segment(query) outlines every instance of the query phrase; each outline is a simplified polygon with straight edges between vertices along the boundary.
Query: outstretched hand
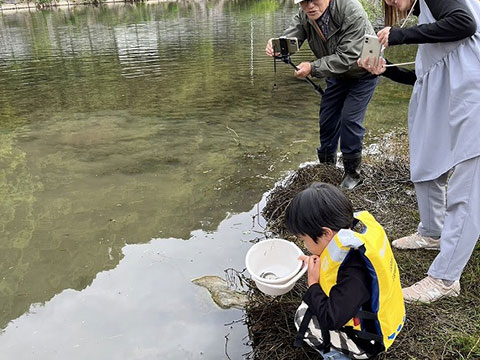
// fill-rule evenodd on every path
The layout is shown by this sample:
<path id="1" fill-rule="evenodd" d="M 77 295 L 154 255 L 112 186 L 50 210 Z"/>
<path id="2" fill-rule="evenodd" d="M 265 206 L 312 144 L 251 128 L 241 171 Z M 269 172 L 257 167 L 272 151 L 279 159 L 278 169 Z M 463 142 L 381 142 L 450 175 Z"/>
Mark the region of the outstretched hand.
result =
<path id="1" fill-rule="evenodd" d="M 308 266 L 307 275 L 308 273 L 308 285 L 310 288 L 310 286 L 319 282 L 320 272 L 320 257 L 316 255 L 306 256 L 307 255 L 302 255 L 297 259 L 302 260 L 303 264 L 303 266 Z"/>
<path id="2" fill-rule="evenodd" d="M 380 57 L 377 62 L 374 57 L 370 57 L 368 58 L 367 58 L 362 61 L 362 59 L 358 59 L 357 62 L 358 66 L 363 68 L 375 75 L 380 75 L 385 72 L 386 68 L 386 62 L 384 58 Z"/>
<path id="3" fill-rule="evenodd" d="M 388 40 L 389 38 L 391 27 L 385 27 L 378 32 L 377 35 L 379 41 L 385 48 L 389 46 Z"/>

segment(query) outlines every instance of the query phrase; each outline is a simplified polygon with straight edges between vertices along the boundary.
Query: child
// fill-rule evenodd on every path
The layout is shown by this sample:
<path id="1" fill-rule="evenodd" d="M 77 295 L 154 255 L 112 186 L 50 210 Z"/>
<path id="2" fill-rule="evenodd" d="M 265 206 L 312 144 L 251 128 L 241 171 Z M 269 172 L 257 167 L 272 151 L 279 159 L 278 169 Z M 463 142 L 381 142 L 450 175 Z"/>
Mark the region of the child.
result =
<path id="1" fill-rule="evenodd" d="M 353 213 L 352 204 L 341 191 L 332 185 L 323 183 L 315 183 L 295 196 L 286 212 L 286 228 L 301 240 L 312 255 L 301 257 L 308 266 L 308 289 L 294 317 L 298 331 L 295 346 L 301 346 L 303 340 L 316 349 L 327 359 L 367 359 L 387 349 L 391 345 L 403 326 L 405 318 L 405 311 L 397 265 L 384 230 L 368 212 Z M 360 233 L 351 230 L 360 221 L 365 229 Z"/>

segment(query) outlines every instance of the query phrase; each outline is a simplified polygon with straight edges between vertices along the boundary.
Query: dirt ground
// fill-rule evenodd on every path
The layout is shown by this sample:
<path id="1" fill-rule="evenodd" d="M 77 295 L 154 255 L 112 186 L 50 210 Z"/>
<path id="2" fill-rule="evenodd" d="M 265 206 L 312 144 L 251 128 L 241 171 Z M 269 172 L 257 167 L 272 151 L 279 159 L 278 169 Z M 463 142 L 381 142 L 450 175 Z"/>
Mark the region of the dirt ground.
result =
<path id="1" fill-rule="evenodd" d="M 480 359 L 480 288 L 477 281 L 480 276 L 480 249 L 478 245 L 461 279 L 462 292 L 459 297 L 443 299 L 431 305 L 406 304 L 407 318 L 405 326 L 395 343 L 388 352 L 377 357 L 381 359 Z M 408 138 L 405 130 L 397 130 L 391 133 L 381 135 L 376 140 L 377 145 L 369 147 L 362 168 L 365 180 L 362 185 L 345 193 L 353 203 L 355 211 L 368 210 L 384 227 L 390 240 L 415 232 L 419 220 L 413 184 L 409 181 Z M 293 341 L 296 331 L 293 321 L 294 314 L 306 289 L 305 276 L 289 293 L 278 297 L 267 296 L 258 291 L 250 280 L 249 302 L 246 308 L 246 319 L 253 350 L 249 355 L 250 359 L 267 360 L 301 360 L 322 358 L 305 344 L 302 348 L 293 348 Z M 294 195 L 314 182 L 321 181 L 337 185 L 341 182 L 342 170 L 337 167 L 317 164 L 297 169 L 282 185 L 277 186 L 269 195 L 263 215 L 267 220 L 269 234 L 296 241 L 284 226 L 284 212 Z M 400 269 L 402 286 L 408 286 L 424 277 L 437 252 L 424 250 L 410 251 L 393 250 Z"/>

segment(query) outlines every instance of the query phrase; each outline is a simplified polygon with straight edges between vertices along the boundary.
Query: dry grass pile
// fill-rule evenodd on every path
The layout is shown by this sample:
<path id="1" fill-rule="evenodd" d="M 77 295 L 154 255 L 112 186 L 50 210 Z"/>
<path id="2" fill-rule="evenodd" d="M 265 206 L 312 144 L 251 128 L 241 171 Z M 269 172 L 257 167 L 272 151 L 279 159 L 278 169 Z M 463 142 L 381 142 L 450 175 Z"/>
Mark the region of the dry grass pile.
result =
<path id="1" fill-rule="evenodd" d="M 480 276 L 480 253 L 478 245 L 462 277 L 462 294 L 456 298 L 443 299 L 432 305 L 407 305 L 407 320 L 403 331 L 388 353 L 380 355 L 378 359 L 480 359 L 480 288 L 477 281 Z M 407 137 L 405 130 L 397 130 L 378 139 L 375 153 L 365 157 L 362 169 L 365 179 L 362 185 L 345 193 L 352 202 L 355 210 L 368 210 L 384 227 L 390 240 L 414 232 L 419 221 L 413 185 L 409 180 Z M 320 359 L 319 355 L 305 345 L 299 349 L 293 347 L 293 341 L 296 331 L 293 321 L 294 314 L 306 289 L 306 281 L 305 276 L 290 293 L 275 298 L 264 295 L 250 282 L 250 300 L 246 310 L 246 322 L 248 326 L 253 349 L 249 357 L 253 359 L 301 360 L 312 359 Z M 321 181 L 339 185 L 343 171 L 332 166 L 326 166 L 317 164 L 300 168 L 282 185 L 276 187 L 270 194 L 262 215 L 267 219 L 268 229 L 273 235 L 294 240 L 284 226 L 284 216 L 285 210 L 294 195 L 314 182 Z M 394 251 L 400 269 L 402 285 L 409 285 L 423 278 L 437 252 L 423 250 L 415 251 Z"/>

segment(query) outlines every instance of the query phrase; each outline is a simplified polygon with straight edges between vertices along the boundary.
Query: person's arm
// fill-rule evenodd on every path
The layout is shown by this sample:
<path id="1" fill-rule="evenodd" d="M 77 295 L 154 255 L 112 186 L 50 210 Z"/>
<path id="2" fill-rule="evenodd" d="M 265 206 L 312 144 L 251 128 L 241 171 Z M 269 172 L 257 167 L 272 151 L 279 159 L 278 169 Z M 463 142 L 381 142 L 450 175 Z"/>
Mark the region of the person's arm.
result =
<path id="1" fill-rule="evenodd" d="M 415 71 L 395 66 L 387 67 L 386 68 L 382 75 L 386 77 L 395 82 L 407 85 L 414 85 L 416 79 L 416 75 Z M 387 60 L 385 59 L 387 64 L 392 64 Z"/>
<path id="2" fill-rule="evenodd" d="M 358 59 L 357 64 L 374 75 L 381 75 L 386 77 L 393 81 L 404 84 L 409 85 L 414 85 L 416 80 L 416 74 L 414 70 L 410 70 L 396 66 L 391 66 L 387 67 L 384 65 L 392 65 L 386 58 L 380 57 L 376 63 L 372 57 L 365 59 Z"/>
<path id="3" fill-rule="evenodd" d="M 476 22 L 464 0 L 425 0 L 425 1 L 433 16 L 438 21 L 428 24 L 424 24 L 407 28 L 391 28 L 388 40 L 388 45 L 413 44 L 432 43 L 456 41 L 466 38 L 473 35 L 477 28 Z"/>
<path id="4" fill-rule="evenodd" d="M 361 306 L 370 299 L 370 278 L 361 256 L 358 251 L 353 251 L 346 263 L 342 265 L 338 275 L 338 280 L 336 285 L 331 288 L 329 296 L 326 295 L 318 283 L 311 285 L 305 294 L 303 300 L 309 307 L 312 312 L 317 318 L 320 324 L 329 330 L 337 330 L 341 328 L 351 319 L 357 314 Z"/>

